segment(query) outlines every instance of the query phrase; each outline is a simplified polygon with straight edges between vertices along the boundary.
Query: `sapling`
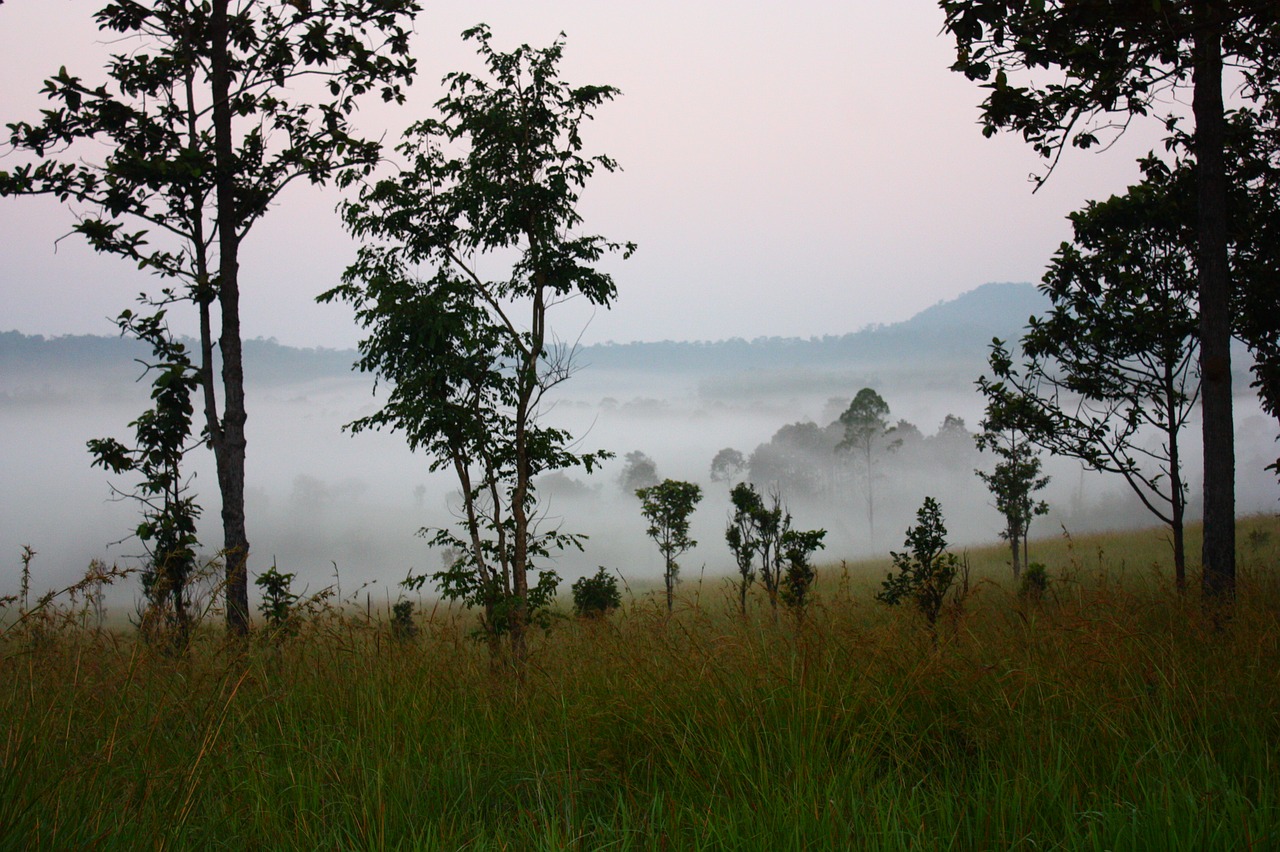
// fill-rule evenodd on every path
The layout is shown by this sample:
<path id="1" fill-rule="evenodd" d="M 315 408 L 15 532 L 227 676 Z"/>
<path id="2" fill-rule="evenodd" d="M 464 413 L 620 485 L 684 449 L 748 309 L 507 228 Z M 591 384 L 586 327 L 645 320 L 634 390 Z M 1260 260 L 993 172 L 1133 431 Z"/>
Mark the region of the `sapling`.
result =
<path id="1" fill-rule="evenodd" d="M 664 560 L 664 579 L 668 612 L 673 610 L 674 586 L 678 579 L 679 568 L 676 558 L 696 545 L 696 541 L 689 538 L 689 519 L 702 495 L 701 488 L 695 484 L 668 479 L 651 487 L 637 489 L 635 493 L 642 502 L 642 513 L 649 522 L 647 533 L 657 543 Z"/>
<path id="2" fill-rule="evenodd" d="M 875 597 L 891 607 L 907 601 L 913 602 L 924 616 L 933 639 L 936 645 L 936 622 L 959 570 L 959 563 L 954 554 L 945 552 L 947 532 L 939 505 L 933 497 L 926 497 L 917 514 L 917 525 L 907 529 L 904 545 L 908 551 L 890 553 L 896 573 L 890 573 L 883 583 L 883 588 Z"/>

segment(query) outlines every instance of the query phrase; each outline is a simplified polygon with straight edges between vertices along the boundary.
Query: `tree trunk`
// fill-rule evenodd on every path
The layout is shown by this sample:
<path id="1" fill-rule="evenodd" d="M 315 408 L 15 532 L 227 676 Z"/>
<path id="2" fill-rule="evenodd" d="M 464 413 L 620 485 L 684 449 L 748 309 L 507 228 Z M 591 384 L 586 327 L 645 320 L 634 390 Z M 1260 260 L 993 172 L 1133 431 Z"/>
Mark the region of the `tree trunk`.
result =
<path id="1" fill-rule="evenodd" d="M 1012 563 L 1012 570 L 1015 581 L 1019 580 L 1021 573 L 1020 552 L 1020 537 L 1017 535 L 1011 535 L 1010 540 Z"/>
<path id="2" fill-rule="evenodd" d="M 1166 360 L 1165 395 L 1167 419 L 1165 428 L 1169 451 L 1170 490 L 1171 502 L 1171 521 L 1175 566 L 1175 586 L 1179 595 L 1185 594 L 1186 586 L 1186 563 L 1184 533 L 1185 496 L 1180 464 L 1180 452 L 1178 440 L 1179 426 L 1175 412 L 1176 389 L 1174 385 L 1173 364 Z"/>
<path id="3" fill-rule="evenodd" d="M 1217 2 L 1202 2 L 1195 5 L 1197 15 L 1194 48 L 1194 83 L 1195 149 L 1198 199 L 1200 335 L 1201 396 L 1204 455 L 1204 522 L 1202 591 L 1208 600 L 1229 601 L 1235 594 L 1234 446 L 1230 361 L 1230 287 L 1226 229 L 1225 123 L 1222 93 L 1222 10 Z"/>
<path id="4" fill-rule="evenodd" d="M 245 421 L 243 372 L 239 317 L 238 266 L 239 228 L 235 180 L 228 47 L 228 0 L 213 0 L 210 21 L 210 74 L 215 137 L 214 142 L 219 255 L 218 294 L 221 317 L 220 347 L 221 351 L 224 409 L 219 439 L 213 443 L 222 501 L 228 632 L 234 636 L 245 636 L 250 628 L 247 592 L 247 567 L 249 552 L 244 513 Z"/>

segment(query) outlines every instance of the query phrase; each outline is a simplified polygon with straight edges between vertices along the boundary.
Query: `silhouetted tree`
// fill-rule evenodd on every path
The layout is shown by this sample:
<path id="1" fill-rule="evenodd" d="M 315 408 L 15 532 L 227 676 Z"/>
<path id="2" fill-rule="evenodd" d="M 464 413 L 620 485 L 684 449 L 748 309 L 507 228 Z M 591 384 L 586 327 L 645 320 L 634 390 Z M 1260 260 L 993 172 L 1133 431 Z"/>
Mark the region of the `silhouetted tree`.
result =
<path id="1" fill-rule="evenodd" d="M 286 186 L 299 178 L 321 184 L 341 171 L 367 172 L 381 156 L 379 143 L 353 136 L 350 121 L 360 95 L 376 90 L 385 101 L 403 101 L 401 85 L 410 81 L 416 66 L 408 54 L 408 25 L 420 6 L 416 0 L 316 0 L 294 3 L 171 0 L 106 3 L 94 17 L 113 42 L 129 44 L 129 50 L 113 56 L 106 70 L 114 85 L 89 85 L 63 68 L 45 84 L 44 92 L 54 104 L 37 124 L 10 124 L 10 147 L 35 155 L 39 164 L 22 163 L 0 173 L 0 195 L 49 195 L 83 205 L 74 228 L 97 250 L 122 256 L 157 274 L 182 280 L 183 290 L 169 291 L 158 303 L 194 302 L 200 321 L 199 369 L 207 438 L 214 451 L 220 493 L 227 580 L 227 626 L 234 635 L 248 631 L 247 563 L 249 552 L 244 505 L 246 411 L 240 321 L 240 245 Z M 218 312 L 221 383 L 214 382 L 214 306 Z"/>
<path id="2" fill-rule="evenodd" d="M 845 452 L 857 458 L 864 485 L 863 490 L 867 513 L 869 537 L 873 544 L 875 539 L 875 470 L 878 454 L 899 446 L 889 426 L 889 406 L 877 392 L 870 388 L 862 388 L 839 419 L 843 432 L 843 438 L 836 446 L 836 452 Z"/>
<path id="3" fill-rule="evenodd" d="M 642 502 L 642 514 L 649 522 L 647 533 L 657 544 L 664 561 L 664 579 L 668 612 L 673 610 L 674 587 L 679 575 L 678 557 L 697 544 L 688 537 L 690 517 L 702 495 L 701 488 L 691 483 L 667 479 L 657 485 L 638 489 L 635 494 Z"/>
<path id="4" fill-rule="evenodd" d="M 1006 0 L 941 0 L 946 30 L 956 38 L 955 69 L 989 90 L 983 105 L 983 133 L 989 136 L 1004 128 L 1019 132 L 1053 167 L 1067 144 L 1087 149 L 1099 143 L 1104 128 L 1122 132 L 1134 117 L 1148 115 L 1154 106 L 1190 82 L 1194 130 L 1190 136 L 1196 162 L 1197 214 L 1196 222 L 1201 382 L 1203 397 L 1204 497 L 1203 589 L 1209 597 L 1231 597 L 1235 588 L 1234 454 L 1230 357 L 1232 287 L 1228 261 L 1227 121 L 1223 98 L 1224 58 L 1242 78 L 1236 89 L 1274 128 L 1280 78 L 1280 5 L 1270 0 L 1167 0 L 1150 3 L 1113 3 L 1060 0 L 1011 3 Z M 1024 86 L 1016 78 L 1023 73 L 1036 78 Z"/>
<path id="5" fill-rule="evenodd" d="M 361 342 L 359 368 L 376 374 L 390 388 L 382 409 L 349 425 L 352 432 L 387 427 L 404 433 L 411 447 L 429 452 L 432 469 L 452 468 L 462 491 L 460 535 L 444 528 L 432 531 L 432 543 L 452 548 L 458 557 L 434 576 L 444 596 L 483 608 L 483 626 L 496 655 L 499 636 L 508 634 L 517 670 L 524 671 L 526 625 L 552 601 L 558 577 L 545 568 L 531 586 L 528 575 L 551 551 L 580 545 L 580 536 L 537 528 L 534 476 L 582 464 L 590 471 L 607 453 L 573 453 L 571 435 L 538 422 L 544 393 L 570 377 L 572 352 L 553 344 L 548 323 L 551 308 L 574 295 L 606 307 L 615 295 L 613 279 L 592 267 L 607 252 L 634 248 L 580 234 L 579 190 L 598 168 L 613 172 L 617 165 L 608 156 L 583 156 L 582 126 L 617 90 L 606 86 L 571 87 L 558 77 L 563 41 L 544 48 L 520 47 L 506 54 L 493 49 L 488 28 L 478 25 L 462 35 L 476 43 L 485 74 L 453 73 L 444 78 L 447 93 L 435 106 L 439 116 L 410 126 L 398 150 L 410 166 L 398 175 L 362 189 L 359 200 L 343 207 L 347 227 L 364 243 L 341 285 L 320 298 L 349 300 L 368 336 Z M 511 263 L 505 277 L 487 281 L 478 270 L 493 267 L 493 254 Z M 432 271 L 425 281 L 416 272 L 423 267 Z"/>
<path id="6" fill-rule="evenodd" d="M 624 458 L 624 465 L 618 480 L 623 491 L 628 494 L 634 494 L 638 489 L 651 487 L 657 485 L 659 481 L 655 462 L 646 454 L 637 450 L 626 454 Z"/>
<path id="7" fill-rule="evenodd" d="M 710 477 L 712 482 L 725 482 L 732 483 L 739 479 L 746 470 L 746 459 L 740 451 L 732 448 L 725 448 L 717 452 L 712 461 L 710 471 Z"/>

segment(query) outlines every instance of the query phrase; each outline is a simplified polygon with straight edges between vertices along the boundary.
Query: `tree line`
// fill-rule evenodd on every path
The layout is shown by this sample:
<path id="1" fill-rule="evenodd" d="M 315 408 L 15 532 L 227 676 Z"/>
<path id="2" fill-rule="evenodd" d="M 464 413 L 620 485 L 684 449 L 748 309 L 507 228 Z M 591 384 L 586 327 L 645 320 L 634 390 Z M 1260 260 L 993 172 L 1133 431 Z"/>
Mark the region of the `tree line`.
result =
<path id="1" fill-rule="evenodd" d="M 366 97 L 400 103 L 417 70 L 408 42 L 419 2 L 122 1 L 104 4 L 95 17 L 104 32 L 130 46 L 106 65 L 107 83 L 90 83 L 61 67 L 44 85 L 51 105 L 37 121 L 8 124 L 12 167 L 0 173 L 0 196 L 46 195 L 76 204 L 75 230 L 97 250 L 129 260 L 161 281 L 116 323 L 149 347 L 153 407 L 135 420 L 133 439 L 91 442 L 95 463 L 135 477 L 154 600 L 182 622 L 182 577 L 191 569 L 195 504 L 180 463 L 197 446 L 212 449 L 218 471 L 228 632 L 248 632 L 249 526 L 244 510 L 246 405 L 240 318 L 240 244 L 289 184 L 335 183 L 349 193 L 340 215 L 361 249 L 340 283 L 319 298 L 351 304 L 365 332 L 358 365 L 388 389 L 387 403 L 349 429 L 392 429 L 459 480 L 458 525 L 423 532 L 457 557 L 434 577 L 444 593 L 479 607 L 492 642 L 504 638 L 520 660 L 531 612 L 555 587 L 549 556 L 582 540 L 539 515 L 536 477 L 577 466 L 592 470 L 608 453 L 578 450 L 572 436 L 540 422 L 545 393 L 572 376 L 574 347 L 560 343 L 552 323 L 555 305 L 574 297 L 608 308 L 617 292 L 611 277 L 595 268 L 608 253 L 631 254 L 635 245 L 590 234 L 577 211 L 579 192 L 593 175 L 619 164 L 585 149 L 583 128 L 619 92 L 608 85 L 569 85 L 558 75 L 565 42 L 499 51 L 483 24 L 462 34 L 476 45 L 482 72 L 448 74 L 431 116 L 411 126 L 395 150 L 400 165 L 384 176 L 384 146 L 358 132 L 353 115 Z M 1168 133 L 1165 156 L 1144 159 L 1142 184 L 1074 215 L 1075 239 L 1056 255 L 1042 285 L 1055 305 L 1013 348 L 993 341 L 981 444 L 1003 460 L 987 481 L 1002 497 L 1016 566 L 1041 477 L 1029 447 L 1043 448 L 1122 475 L 1149 508 L 1179 530 L 1186 493 L 1176 436 L 1193 404 L 1200 404 L 1204 461 L 1202 588 L 1207 598 L 1225 604 L 1234 594 L 1234 459 L 1229 342 L 1233 333 L 1249 346 L 1263 408 L 1280 417 L 1279 230 L 1280 7 L 1269 0 L 1190 0 L 1135 4 L 940 0 L 958 71 L 983 87 L 982 132 L 1018 131 L 1047 162 L 1038 182 L 1049 179 L 1065 148 L 1092 148 L 1158 109 L 1167 95 L 1190 89 L 1193 116 L 1157 116 Z M 877 454 L 916 439 L 873 392 L 856 397 L 832 431 L 799 426 L 777 443 L 779 450 L 828 441 L 854 461 L 874 534 Z M 195 313 L 201 333 L 194 348 L 172 338 L 166 317 L 176 309 Z M 1145 460 L 1135 435 L 1164 429 L 1165 450 Z M 1241 75 L 1230 109 L 1223 101 L 1224 61 Z M 745 464 L 785 466 L 786 453 L 753 453 Z"/>

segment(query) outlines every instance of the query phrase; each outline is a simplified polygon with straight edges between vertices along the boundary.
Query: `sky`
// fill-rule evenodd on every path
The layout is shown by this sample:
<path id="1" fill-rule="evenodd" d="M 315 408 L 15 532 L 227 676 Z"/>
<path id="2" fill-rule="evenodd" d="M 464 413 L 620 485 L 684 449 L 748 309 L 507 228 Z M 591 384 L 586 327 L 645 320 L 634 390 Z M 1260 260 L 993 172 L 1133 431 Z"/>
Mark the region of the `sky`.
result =
<path id="1" fill-rule="evenodd" d="M 393 142 L 404 125 L 431 115 L 444 73 L 480 69 L 472 46 L 458 38 L 464 28 L 485 21 L 498 48 L 547 44 L 564 31 L 567 45 L 561 73 L 572 84 L 610 84 L 624 94 L 601 109 L 586 135 L 588 150 L 618 159 L 624 171 L 595 177 L 582 196 L 583 230 L 640 246 L 631 261 L 607 261 L 619 296 L 608 311 L 570 302 L 553 321 L 559 336 L 587 343 L 834 335 L 894 322 L 990 281 L 1038 281 L 1057 246 L 1071 235 L 1067 213 L 1138 180 L 1135 159 L 1161 144 L 1159 122 L 1139 123 L 1106 153 L 1070 151 L 1039 193 L 1028 179 L 1044 165 L 1015 134 L 985 140 L 978 125 L 982 89 L 948 69 L 954 51 L 936 4 L 927 0 L 797 0 L 788 4 L 718 0 L 616 4 L 590 0 L 430 1 L 416 22 L 413 46 L 422 70 L 403 108 L 369 102 L 357 117 L 357 127 Z M 356 250 L 333 212 L 342 197 L 338 190 L 293 186 L 251 232 L 242 248 L 242 334 L 296 346 L 345 348 L 360 336 L 347 305 L 316 305 L 314 296 L 334 285 Z M 49 199 L 0 199 L 0 329 L 47 335 L 116 333 L 111 319 L 157 281 L 116 258 L 96 255 L 69 232 L 75 212 Z M 0 124 L 39 117 L 41 82 L 61 67 L 91 83 L 103 82 L 102 62 L 112 49 L 90 19 L 103 0 L 7 0 L 0 8 Z M 194 332 L 193 318 L 174 317 L 179 332 Z M 0 153 L 0 170 L 16 160 Z"/>

